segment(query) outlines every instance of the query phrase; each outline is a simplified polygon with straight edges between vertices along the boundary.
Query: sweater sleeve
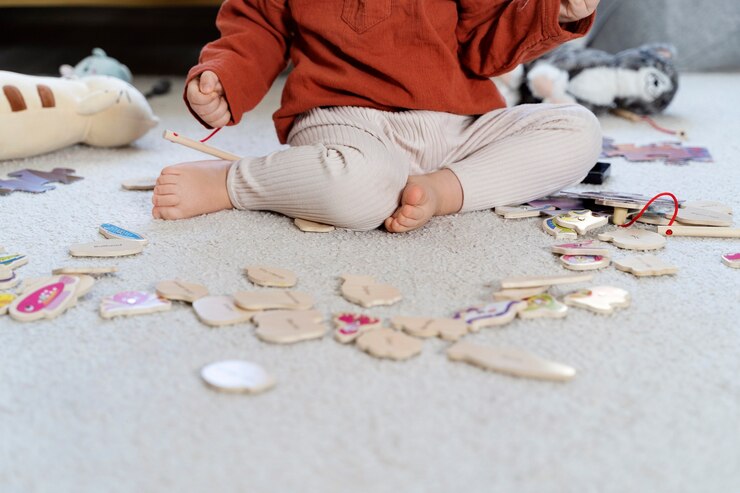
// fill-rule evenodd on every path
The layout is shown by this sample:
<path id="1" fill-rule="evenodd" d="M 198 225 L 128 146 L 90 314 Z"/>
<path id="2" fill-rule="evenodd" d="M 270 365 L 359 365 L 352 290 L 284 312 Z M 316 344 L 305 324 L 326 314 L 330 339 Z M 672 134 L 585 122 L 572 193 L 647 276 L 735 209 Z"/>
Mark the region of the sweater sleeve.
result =
<path id="1" fill-rule="evenodd" d="M 204 126 L 209 127 L 192 109 L 187 100 L 187 83 L 205 71 L 212 71 L 217 74 L 223 87 L 232 118 L 228 125 L 236 125 L 241 119 L 242 115 L 256 106 L 266 94 L 274 81 L 287 64 L 290 44 L 289 14 L 284 0 L 225 0 L 218 13 L 216 24 L 221 34 L 219 39 L 208 44 L 202 49 L 198 64 L 190 70 L 187 76 L 184 98 L 189 110 Z"/>
<path id="2" fill-rule="evenodd" d="M 558 23 L 561 0 L 462 0 L 459 7 L 458 20 L 456 32 L 459 44 L 459 56 L 461 64 L 472 73 L 481 77 L 491 77 L 511 71 L 515 66 L 538 57 L 565 42 L 585 35 L 592 26 L 595 14 L 576 22 L 565 24 Z"/>

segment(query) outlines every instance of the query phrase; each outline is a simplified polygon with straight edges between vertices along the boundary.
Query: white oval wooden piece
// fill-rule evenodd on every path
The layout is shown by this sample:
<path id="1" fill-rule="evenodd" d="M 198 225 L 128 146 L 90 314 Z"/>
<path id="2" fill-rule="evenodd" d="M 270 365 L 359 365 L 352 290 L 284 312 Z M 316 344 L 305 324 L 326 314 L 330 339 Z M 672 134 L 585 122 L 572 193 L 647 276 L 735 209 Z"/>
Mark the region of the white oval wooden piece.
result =
<path id="1" fill-rule="evenodd" d="M 132 316 L 152 313 L 170 310 L 172 305 L 169 300 L 164 299 L 153 293 L 141 291 L 123 291 L 111 296 L 105 297 L 101 300 L 100 311 L 100 316 L 107 319 L 119 316 Z"/>
<path id="2" fill-rule="evenodd" d="M 588 231 L 598 228 L 607 224 L 608 222 L 608 217 L 604 216 L 596 216 L 589 210 L 574 210 L 567 213 L 567 214 L 556 216 L 554 219 L 557 224 L 566 228 L 575 229 L 578 234 L 584 234 Z"/>
<path id="3" fill-rule="evenodd" d="M 494 300 L 499 301 L 519 301 L 544 292 L 548 290 L 548 286 L 535 286 L 537 287 L 523 288 L 503 289 L 503 290 L 493 293 Z"/>
<path id="4" fill-rule="evenodd" d="M 617 269 L 623 271 L 628 272 L 636 276 L 658 276 L 675 274 L 679 268 L 664 261 L 659 257 L 649 254 L 633 256 L 623 259 L 615 260 L 614 264 Z"/>
<path id="5" fill-rule="evenodd" d="M 195 301 L 192 305 L 199 319 L 204 323 L 211 326 L 221 326 L 247 322 L 251 320 L 253 316 L 260 312 L 243 310 L 237 306 L 231 296 L 206 296 Z"/>
<path id="6" fill-rule="evenodd" d="M 567 315 L 568 307 L 546 292 L 529 298 L 525 300 L 526 306 L 518 312 L 519 317 L 524 319 L 541 318 L 562 318 Z"/>
<path id="7" fill-rule="evenodd" d="M 422 341 L 398 331 L 388 328 L 381 328 L 365 332 L 355 341 L 358 348 L 377 358 L 385 359 L 402 360 L 408 359 L 419 354 L 422 349 Z"/>
<path id="8" fill-rule="evenodd" d="M 348 312 L 335 314 L 333 321 L 335 326 L 334 339 L 341 343 L 346 344 L 354 341 L 361 333 L 381 326 L 381 320 L 377 318 L 367 315 Z"/>
<path id="9" fill-rule="evenodd" d="M 310 294 L 302 292 L 282 290 L 276 291 L 271 290 L 269 291 L 263 291 L 237 292 L 234 296 L 234 300 L 239 307 L 245 310 L 259 311 L 264 310 L 280 309 L 289 310 L 308 310 L 312 308 L 314 304 L 314 299 Z"/>
<path id="10" fill-rule="evenodd" d="M 201 377 L 208 385 L 217 390 L 226 392 L 245 393 L 258 393 L 269 389 L 275 385 L 275 380 L 265 369 L 254 363 L 242 360 L 225 360 L 212 363 L 206 366 L 201 369 Z"/>
<path id="11" fill-rule="evenodd" d="M 208 289 L 200 284 L 192 283 L 179 280 L 166 280 L 156 284 L 155 289 L 158 295 L 163 298 L 174 301 L 183 301 L 188 303 L 192 303 L 199 299 L 209 295 Z"/>
<path id="12" fill-rule="evenodd" d="M 402 330 L 412 336 L 424 338 L 438 337 L 444 340 L 452 341 L 456 341 L 469 332 L 468 324 L 462 320 L 443 318 L 415 317 L 399 316 L 391 318 L 390 322 L 394 329 Z"/>
<path id="13" fill-rule="evenodd" d="M 635 250 L 656 250 L 664 247 L 666 243 L 666 239 L 657 233 L 643 229 L 631 228 L 620 228 L 615 230 L 598 234 L 598 238 L 603 241 L 610 241 L 619 248 Z"/>
<path id="14" fill-rule="evenodd" d="M 610 251 L 604 243 L 592 240 L 581 240 L 579 241 L 552 245 L 551 250 L 554 253 L 564 255 L 597 255 L 605 257 L 610 257 Z"/>
<path id="15" fill-rule="evenodd" d="M 733 210 L 731 206 L 720 202 L 714 201 L 699 200 L 697 201 L 688 201 L 682 204 L 682 207 L 688 209 L 699 209 L 711 211 L 723 214 L 733 214 Z"/>
<path id="16" fill-rule="evenodd" d="M 313 339 L 321 338 L 330 330 L 323 322 L 323 317 L 321 313 L 315 310 L 272 310 L 254 314 L 252 320 L 258 327 L 255 333 L 258 338 L 266 342 L 281 344 L 288 344 Z"/>
<path id="17" fill-rule="evenodd" d="M 142 243 L 125 240 L 104 240 L 88 243 L 74 244 L 70 246 L 69 251 L 70 255 L 77 257 L 111 257 L 132 255 L 141 253 L 145 247 Z"/>
<path id="18" fill-rule="evenodd" d="M 54 269 L 51 274 L 57 275 L 61 275 L 65 274 L 70 275 L 100 275 L 117 272 L 118 270 L 117 266 L 67 266 Z"/>
<path id="19" fill-rule="evenodd" d="M 616 307 L 625 307 L 629 306 L 630 300 L 629 293 L 623 289 L 610 286 L 597 286 L 590 289 L 584 289 L 569 294 L 564 297 L 564 302 L 568 305 L 587 309 L 597 313 L 608 314 L 612 313 Z"/>
<path id="20" fill-rule="evenodd" d="M 340 289 L 342 296 L 349 301 L 357 304 L 366 308 L 382 305 L 391 305 L 401 300 L 402 296 L 399 290 L 393 286 L 386 284 L 377 284 L 371 276 L 362 276 L 344 275 L 341 276 L 344 281 Z"/>
<path id="21" fill-rule="evenodd" d="M 140 178 L 127 180 L 122 183 L 122 187 L 127 190 L 138 191 L 147 191 L 155 189 L 157 178 L 155 177 L 148 177 L 146 178 Z"/>
<path id="22" fill-rule="evenodd" d="M 525 307 L 527 303 L 520 301 L 501 301 L 488 304 L 482 307 L 472 307 L 455 313 L 454 318 L 459 319 L 468 324 L 473 331 L 477 331 L 485 327 L 505 325 L 510 322 L 516 317 L 517 313 Z"/>
<path id="23" fill-rule="evenodd" d="M 609 266 L 611 262 L 609 258 L 598 255 L 564 255 L 559 258 L 561 264 L 567 269 L 576 271 L 597 270 Z"/>
<path id="24" fill-rule="evenodd" d="M 252 282 L 258 285 L 268 287 L 280 287 L 287 288 L 295 286 L 297 282 L 297 277 L 292 271 L 279 268 L 264 266 L 247 266 L 245 270 L 247 278 Z"/>
<path id="25" fill-rule="evenodd" d="M 576 274 L 568 274 L 552 276 L 525 276 L 508 278 L 501 281 L 501 287 L 506 289 L 538 287 L 581 282 L 586 282 L 593 279 L 593 274 L 585 273 L 580 273 Z"/>
<path id="26" fill-rule="evenodd" d="M 315 222 L 299 218 L 295 218 L 294 223 L 300 230 L 304 232 L 327 233 L 335 230 L 335 226 Z"/>
<path id="27" fill-rule="evenodd" d="M 11 317 L 19 321 L 34 321 L 44 318 L 51 319 L 61 314 L 76 301 L 76 292 L 80 282 L 79 278 L 72 276 L 59 276 L 50 282 L 35 286 L 14 300 L 8 310 Z"/>
<path id="28" fill-rule="evenodd" d="M 462 361 L 484 369 L 520 377 L 558 381 L 569 381 L 576 375 L 576 370 L 568 365 L 544 359 L 534 354 L 517 349 L 500 347 L 487 347 L 474 344 L 465 341 L 461 341 L 451 346 L 447 351 L 448 358 L 453 361 Z"/>
<path id="29" fill-rule="evenodd" d="M 676 216 L 676 220 L 682 224 L 686 225 L 730 227 L 733 223 L 732 215 L 711 210 L 705 209 L 684 207 L 680 208 Z"/>

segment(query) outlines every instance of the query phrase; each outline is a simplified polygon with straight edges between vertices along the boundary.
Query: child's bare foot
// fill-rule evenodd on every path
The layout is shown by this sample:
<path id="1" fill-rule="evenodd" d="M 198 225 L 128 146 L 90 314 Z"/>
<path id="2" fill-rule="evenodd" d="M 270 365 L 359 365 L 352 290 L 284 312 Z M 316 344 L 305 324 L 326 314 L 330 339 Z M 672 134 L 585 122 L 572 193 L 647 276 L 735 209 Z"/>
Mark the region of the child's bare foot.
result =
<path id="1" fill-rule="evenodd" d="M 421 227 L 425 224 L 434 216 L 453 214 L 459 211 L 462 207 L 463 197 L 462 187 L 454 172 L 448 169 L 443 169 L 430 174 L 410 176 L 406 186 L 402 192 L 401 205 L 391 216 L 385 220 L 385 226 L 388 231 L 397 233 L 410 231 Z"/>
<path id="2" fill-rule="evenodd" d="M 152 214 L 154 218 L 167 220 L 182 219 L 233 208 L 227 189 L 227 179 L 228 171 L 232 162 L 223 160 L 193 162 L 170 166 L 163 169 L 157 181 L 152 200 L 153 205 Z"/>

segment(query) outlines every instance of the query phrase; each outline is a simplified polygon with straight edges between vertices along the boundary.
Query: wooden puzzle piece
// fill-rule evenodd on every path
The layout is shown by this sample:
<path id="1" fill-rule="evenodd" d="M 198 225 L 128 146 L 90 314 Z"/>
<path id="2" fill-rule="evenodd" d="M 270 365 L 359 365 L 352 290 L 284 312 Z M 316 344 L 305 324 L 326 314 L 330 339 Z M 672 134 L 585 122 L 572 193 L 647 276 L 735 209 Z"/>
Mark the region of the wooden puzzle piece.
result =
<path id="1" fill-rule="evenodd" d="M 6 255 L 8 254 L 3 254 L 0 258 L 0 267 L 4 267 L 12 269 L 16 269 L 28 263 L 28 258 L 26 255 L 16 254 Z"/>
<path id="2" fill-rule="evenodd" d="M 488 304 L 482 307 L 472 307 L 456 312 L 453 318 L 461 320 L 470 326 L 471 330 L 476 332 L 482 328 L 487 327 L 504 325 L 512 321 L 516 316 L 527 304 L 522 301 L 502 301 Z"/>
<path id="3" fill-rule="evenodd" d="M 358 348 L 377 358 L 385 359 L 402 360 L 408 359 L 417 355 L 422 351 L 422 341 L 398 331 L 388 328 L 380 328 L 365 332 L 357 339 L 356 344 Z"/>
<path id="4" fill-rule="evenodd" d="M 238 292 L 234 295 L 234 299 L 237 305 L 242 309 L 255 311 L 279 309 L 288 310 L 308 310 L 312 308 L 314 304 L 314 300 L 311 295 L 303 292 L 295 291 L 264 291 Z"/>
<path id="5" fill-rule="evenodd" d="M 624 289 L 608 286 L 598 286 L 590 289 L 579 290 L 569 294 L 564 297 L 564 302 L 568 305 L 587 309 L 597 313 L 610 314 L 618 307 L 627 307 L 630 302 L 629 293 Z"/>
<path id="6" fill-rule="evenodd" d="M 724 213 L 706 209 L 683 207 L 678 210 L 676 220 L 682 224 L 688 225 L 705 226 L 713 226 L 728 227 L 733 224 L 732 214 Z"/>
<path id="7" fill-rule="evenodd" d="M 7 313 L 9 307 L 13 302 L 16 299 L 16 295 L 11 293 L 0 293 L 0 315 L 3 315 Z"/>
<path id="8" fill-rule="evenodd" d="M 550 250 L 554 253 L 564 255 L 596 255 L 605 257 L 609 257 L 610 251 L 604 243 L 592 240 L 581 240 L 578 241 L 553 245 Z"/>
<path id="9" fill-rule="evenodd" d="M 527 288 L 548 286 L 589 281 L 593 279 L 593 274 L 583 273 L 577 274 L 567 274 L 552 276 L 531 276 L 513 277 L 505 279 L 501 281 L 501 287 L 506 289 L 519 288 Z"/>
<path id="10" fill-rule="evenodd" d="M 520 301 L 544 292 L 549 288 L 546 286 L 536 286 L 538 287 L 524 288 L 504 289 L 492 294 L 495 301 Z"/>
<path id="11" fill-rule="evenodd" d="M 530 205 L 512 205 L 495 207 L 493 212 L 507 219 L 515 219 L 533 217 L 538 217 L 545 211 L 556 211 L 558 207 L 549 204 L 537 207 Z"/>
<path id="12" fill-rule="evenodd" d="M 20 283 L 20 278 L 15 274 L 14 270 L 8 267 L 0 267 L 0 289 L 10 289 L 14 287 Z"/>
<path id="13" fill-rule="evenodd" d="M 722 214 L 733 214 L 733 210 L 731 206 L 720 202 L 714 201 L 698 200 L 700 201 L 689 201 L 681 205 L 683 208 L 692 209 L 699 209 L 716 212 Z"/>
<path id="14" fill-rule="evenodd" d="M 249 266 L 244 269 L 248 279 L 255 284 L 267 287 L 282 287 L 286 288 L 295 286 L 297 282 L 297 278 L 295 274 L 289 270 L 272 267 L 262 266 Z"/>
<path id="15" fill-rule="evenodd" d="M 453 361 L 462 361 L 484 369 L 520 377 L 558 381 L 569 381 L 576 375 L 576 370 L 568 365 L 544 359 L 534 354 L 517 349 L 511 348 L 481 346 L 464 341 L 460 341 L 452 346 L 447 351 L 448 358 Z"/>
<path id="16" fill-rule="evenodd" d="M 191 283 L 179 280 L 166 280 L 156 284 L 155 288 L 156 292 L 160 297 L 173 301 L 183 301 L 188 303 L 192 303 L 199 299 L 208 296 L 209 292 L 207 288 L 199 284 Z"/>
<path id="17" fill-rule="evenodd" d="M 646 254 L 647 255 L 634 256 L 614 261 L 615 267 L 619 270 L 631 273 L 636 276 L 657 276 L 674 274 L 678 271 L 677 267 L 666 262 L 654 255 Z"/>
<path id="18" fill-rule="evenodd" d="M 381 320 L 364 314 L 360 314 L 346 312 L 335 315 L 333 320 L 335 326 L 334 339 L 341 343 L 349 343 L 354 341 L 361 333 L 381 326 Z"/>
<path id="19" fill-rule="evenodd" d="M 414 317 L 399 316 L 391 318 L 390 322 L 393 328 L 403 331 L 412 336 L 424 338 L 438 337 L 444 340 L 455 341 L 469 332 L 469 328 L 466 322 L 459 320 L 444 318 Z"/>
<path id="20" fill-rule="evenodd" d="M 637 222 L 653 225 L 666 225 L 670 224 L 670 219 L 666 217 L 662 214 L 655 214 L 646 212 L 637 219 Z"/>
<path id="21" fill-rule="evenodd" d="M 18 290 L 19 293 L 23 294 L 27 294 L 32 290 L 38 289 L 45 285 L 53 284 L 59 282 L 63 275 L 55 275 L 36 278 L 28 278 L 24 280 Z M 74 300 L 66 307 L 68 309 L 76 305 L 77 300 L 90 292 L 96 281 L 91 276 L 85 275 L 74 275 L 79 281 L 76 289 L 74 293 Z"/>
<path id="22" fill-rule="evenodd" d="M 322 338 L 328 330 L 327 326 L 323 323 L 323 317 L 321 313 L 315 310 L 273 310 L 255 314 L 252 320 L 258 327 L 255 333 L 257 337 L 266 342 L 282 344 L 288 344 L 313 339 Z"/>
<path id="23" fill-rule="evenodd" d="M 225 360 L 212 363 L 206 366 L 201 369 L 201 378 L 211 387 L 217 390 L 227 392 L 255 394 L 272 388 L 275 384 L 275 379 L 262 367 L 254 363 L 242 360 Z"/>
<path id="24" fill-rule="evenodd" d="M 615 230 L 598 234 L 598 238 L 603 241 L 609 241 L 618 247 L 623 249 L 640 250 L 654 250 L 663 248 L 666 243 L 666 239 L 657 233 L 643 229 L 631 228 L 620 228 Z"/>
<path id="25" fill-rule="evenodd" d="M 726 265 L 732 268 L 740 268 L 740 252 L 735 253 L 730 253 L 722 255 L 722 262 Z"/>
<path id="26" fill-rule="evenodd" d="M 611 261 L 606 257 L 598 255 L 564 255 L 560 257 L 560 263 L 567 269 L 576 271 L 593 270 L 597 270 L 609 266 Z"/>
<path id="27" fill-rule="evenodd" d="M 399 290 L 393 286 L 386 284 L 376 284 L 373 278 L 369 276 L 360 276 L 344 275 L 341 276 L 344 281 L 340 289 L 344 298 L 351 302 L 367 308 L 382 305 L 391 305 L 401 300 L 402 296 Z"/>
<path id="28" fill-rule="evenodd" d="M 559 239 L 576 239 L 578 235 L 574 229 L 564 227 L 560 225 L 555 222 L 555 218 L 551 217 L 544 220 L 542 224 L 542 227 L 545 232 Z"/>
<path id="29" fill-rule="evenodd" d="M 43 318 L 52 319 L 64 312 L 76 299 L 75 293 L 80 282 L 79 278 L 72 276 L 59 276 L 52 282 L 44 284 L 36 289 L 25 292 L 13 301 L 8 310 L 11 317 L 19 321 L 35 321 Z"/>
<path id="30" fill-rule="evenodd" d="M 128 180 L 122 183 L 122 187 L 127 190 L 134 191 L 149 191 L 154 189 L 156 185 L 157 177 L 149 177 L 147 178 L 140 178 Z"/>
<path id="31" fill-rule="evenodd" d="M 231 296 L 208 296 L 198 299 L 191 304 L 199 319 L 204 323 L 211 326 L 221 326 L 241 323 L 250 321 L 255 314 L 260 312 L 254 311 L 243 310 L 237 306 Z"/>
<path id="32" fill-rule="evenodd" d="M 101 302 L 100 309 L 101 317 L 108 319 L 118 316 L 132 316 L 152 313 L 170 310 L 172 306 L 170 301 L 160 297 L 155 294 L 141 291 L 123 291 L 112 296 L 104 297 Z"/>
<path id="33" fill-rule="evenodd" d="M 335 226 L 315 222 L 299 218 L 295 218 L 294 223 L 297 228 L 304 232 L 326 233 L 336 230 Z"/>
<path id="34" fill-rule="evenodd" d="M 89 243 L 72 244 L 69 248 L 70 255 L 77 257 L 108 257 L 125 256 L 139 254 L 145 249 L 143 243 L 126 240 L 103 240 Z"/>
<path id="35" fill-rule="evenodd" d="M 685 147 L 681 143 L 673 142 L 663 142 L 661 143 L 637 146 L 633 144 L 612 144 L 604 148 L 603 155 L 607 157 L 622 157 L 630 161 L 649 161 L 664 160 L 668 164 L 685 164 L 690 161 L 707 162 L 713 162 L 712 158 L 709 152 L 706 148 L 698 147 Z"/>
<path id="36" fill-rule="evenodd" d="M 67 266 L 54 269 L 51 274 L 58 275 L 66 274 L 69 275 L 80 275 L 84 274 L 89 275 L 101 275 L 118 272 L 117 266 Z"/>
<path id="37" fill-rule="evenodd" d="M 657 233 L 661 235 L 665 235 L 693 237 L 735 238 L 740 238 L 740 228 L 717 227 L 711 226 L 687 226 L 674 224 L 670 226 L 657 226 Z"/>
<path id="38" fill-rule="evenodd" d="M 146 246 L 149 240 L 138 234 L 109 223 L 104 223 L 99 226 L 99 231 L 105 238 L 116 240 L 118 239 L 139 242 Z"/>
<path id="39" fill-rule="evenodd" d="M 554 219 L 557 224 L 565 228 L 575 229 L 578 234 L 584 234 L 588 231 L 598 228 L 607 224 L 608 222 L 608 217 L 602 216 L 595 216 L 592 211 L 585 209 L 587 210 L 579 210 L 571 211 L 564 215 L 556 216 Z"/>
<path id="40" fill-rule="evenodd" d="M 556 299 L 551 295 L 547 293 L 543 293 L 529 298 L 525 300 L 526 306 L 518 311 L 519 318 L 527 319 L 538 318 L 562 318 L 567 315 L 568 307 Z"/>

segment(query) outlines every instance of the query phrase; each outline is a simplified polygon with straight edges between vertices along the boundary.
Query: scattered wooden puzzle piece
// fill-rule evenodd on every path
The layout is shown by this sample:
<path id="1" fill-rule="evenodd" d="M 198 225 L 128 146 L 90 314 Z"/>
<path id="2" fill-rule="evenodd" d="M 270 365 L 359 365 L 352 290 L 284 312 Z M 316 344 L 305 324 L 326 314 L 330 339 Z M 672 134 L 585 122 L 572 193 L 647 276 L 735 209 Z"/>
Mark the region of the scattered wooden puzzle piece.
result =
<path id="1" fill-rule="evenodd" d="M 381 320 L 364 314 L 359 314 L 347 312 L 336 314 L 333 319 L 335 327 L 334 337 L 338 342 L 346 344 L 352 342 L 364 332 L 381 326 Z"/>
<path id="2" fill-rule="evenodd" d="M 289 270 L 279 268 L 263 266 L 247 266 L 245 270 L 247 278 L 255 284 L 267 287 L 279 287 L 286 288 L 295 286 L 297 282 L 297 278 L 295 274 Z"/>
<path id="3" fill-rule="evenodd" d="M 255 311 L 281 309 L 284 310 L 308 310 L 312 308 L 314 304 L 314 299 L 310 294 L 297 291 L 289 291 L 285 290 L 275 291 L 247 291 L 238 292 L 234 295 L 234 299 L 237 305 L 242 309 Z"/>
<path id="4" fill-rule="evenodd" d="M 256 394 L 269 389 L 275 385 L 275 379 L 263 368 L 257 364 L 241 360 L 225 360 L 212 363 L 202 368 L 201 373 L 201 378 L 211 387 L 217 390 L 227 392 Z"/>
<path id="5" fill-rule="evenodd" d="M 537 287 L 523 288 L 503 289 L 503 290 L 493 293 L 494 300 L 499 301 L 520 301 L 530 297 L 547 291 L 548 286 L 535 286 Z"/>
<path id="6" fill-rule="evenodd" d="M 461 320 L 470 326 L 471 330 L 477 331 L 485 327 L 498 326 L 506 324 L 512 321 L 521 310 L 526 306 L 526 302 L 518 301 L 501 301 L 487 304 L 481 307 L 472 307 L 456 312 L 453 318 Z"/>
<path id="7" fill-rule="evenodd" d="M 533 217 L 538 217 L 545 211 L 556 211 L 558 207 L 548 204 L 537 207 L 530 205 L 519 205 L 499 206 L 494 208 L 495 213 L 507 219 L 515 219 Z"/>
<path id="8" fill-rule="evenodd" d="M 134 191 L 149 191 L 154 189 L 156 185 L 157 177 L 148 177 L 146 178 L 140 178 L 127 180 L 122 183 L 122 187 L 127 190 Z"/>
<path id="9" fill-rule="evenodd" d="M 733 268 L 740 268 L 740 251 L 735 253 L 729 253 L 722 255 L 722 262 L 726 265 Z"/>
<path id="10" fill-rule="evenodd" d="M 25 322 L 38 320 L 44 318 L 51 319 L 63 313 L 76 299 L 75 295 L 80 279 L 73 276 L 58 276 L 52 282 L 44 284 L 36 289 L 25 292 L 13 301 L 8 310 L 11 317 L 19 321 Z"/>
<path id="11" fill-rule="evenodd" d="M 618 307 L 627 307 L 630 302 L 629 293 L 624 289 L 608 286 L 597 286 L 590 289 L 583 289 L 569 294 L 564 297 L 564 302 L 568 305 L 587 309 L 597 313 L 610 314 Z"/>
<path id="12" fill-rule="evenodd" d="M 126 240 L 102 240 L 97 242 L 74 244 L 69 247 L 69 254 L 76 257 L 106 257 L 125 256 L 139 254 L 144 250 L 144 246 L 141 242 L 137 242 Z"/>
<path id="13" fill-rule="evenodd" d="M 66 274 L 69 275 L 101 275 L 118 272 L 117 266 L 65 266 L 53 270 L 51 274 L 58 275 Z"/>
<path id="14" fill-rule="evenodd" d="M 564 227 L 560 225 L 555 222 L 555 218 L 551 217 L 544 220 L 542 224 L 542 227 L 545 232 L 559 239 L 576 239 L 578 235 L 577 234 L 576 230 L 569 228 Z"/>
<path id="15" fill-rule="evenodd" d="M 273 310 L 259 313 L 253 316 L 252 321 L 259 326 L 256 331 L 257 337 L 266 342 L 286 344 L 324 337 L 328 329 L 324 323 L 322 314 L 315 310 Z"/>
<path id="16" fill-rule="evenodd" d="M 344 275 L 340 277 L 344 280 L 340 289 L 344 298 L 351 302 L 367 308 L 382 305 L 391 305 L 401 300 L 402 296 L 399 290 L 393 286 L 386 284 L 377 284 L 373 278 L 369 276 L 362 276 Z"/>
<path id="17" fill-rule="evenodd" d="M 720 202 L 714 201 L 699 200 L 697 201 L 689 201 L 682 204 L 682 208 L 693 209 L 700 209 L 704 210 L 711 211 L 723 214 L 733 214 L 733 210 L 731 206 Z"/>
<path id="18" fill-rule="evenodd" d="M 568 307 L 556 299 L 551 295 L 547 293 L 543 293 L 524 300 L 527 305 L 518 311 L 519 317 L 524 319 L 541 318 L 562 318 L 567 315 Z"/>
<path id="19" fill-rule="evenodd" d="M 714 211 L 714 210 L 698 208 L 683 207 L 678 210 L 676 217 L 676 221 L 686 225 L 730 227 L 733 223 L 732 215 L 727 213 Z"/>
<path id="20" fill-rule="evenodd" d="M 647 145 L 621 144 L 616 144 L 610 143 L 605 143 L 601 154 L 606 157 L 622 157 L 630 161 L 649 161 L 664 160 L 669 164 L 685 164 L 691 161 L 704 162 L 713 162 L 712 158 L 709 152 L 706 148 L 698 147 L 686 147 L 677 142 L 665 142 Z"/>
<path id="21" fill-rule="evenodd" d="M 327 233 L 335 230 L 335 226 L 315 222 L 299 218 L 295 218 L 294 223 L 297 228 L 304 232 Z"/>
<path id="22" fill-rule="evenodd" d="M 544 359 L 534 354 L 517 349 L 500 347 L 489 347 L 478 345 L 464 341 L 459 341 L 447 350 L 447 357 L 453 361 L 462 361 L 479 367 L 488 370 L 526 378 L 560 381 L 569 381 L 577 374 L 575 369 L 564 364 Z"/>
<path id="23" fill-rule="evenodd" d="M 100 309 L 101 317 L 108 319 L 118 316 L 132 316 L 152 313 L 170 310 L 173 304 L 170 301 L 160 297 L 156 294 L 142 291 L 123 291 L 112 296 L 104 297 L 101 302 Z"/>
<path id="24" fill-rule="evenodd" d="M 192 306 L 198 317 L 203 323 L 212 326 L 222 326 L 246 322 L 250 321 L 255 314 L 260 312 L 254 311 L 243 310 L 237 306 L 231 296 L 206 296 L 193 302 Z"/>
<path id="25" fill-rule="evenodd" d="M 443 318 L 417 317 L 397 316 L 390 319 L 391 324 L 395 329 L 402 330 L 412 336 L 424 338 L 439 337 L 444 340 L 455 341 L 469 332 L 469 328 L 466 322 L 462 320 Z"/>
<path id="26" fill-rule="evenodd" d="M 557 224 L 565 228 L 575 229 L 577 233 L 582 235 L 591 230 L 596 229 L 607 224 L 608 222 L 608 217 L 604 216 L 596 216 L 589 210 L 573 210 L 564 215 L 557 215 L 554 219 Z"/>
<path id="27" fill-rule="evenodd" d="M 633 256 L 623 259 L 615 260 L 614 264 L 617 269 L 623 271 L 628 272 L 636 276 L 657 276 L 674 274 L 678 271 L 678 267 L 668 263 L 656 256 L 649 254 Z"/>
<path id="28" fill-rule="evenodd" d="M 419 354 L 422 349 L 422 341 L 398 331 L 388 328 L 378 328 L 378 329 L 367 331 L 360 335 L 356 342 L 358 348 L 377 358 L 400 360 L 408 359 Z"/>
<path id="29" fill-rule="evenodd" d="M 125 240 L 139 242 L 146 246 L 148 240 L 139 234 L 109 223 L 104 223 L 99 226 L 99 231 L 106 239 L 121 240 Z"/>
<path id="30" fill-rule="evenodd" d="M 6 267 L 12 269 L 16 269 L 28 263 L 28 258 L 26 255 L 18 254 L 4 254 L 0 256 L 0 267 Z"/>
<path id="31" fill-rule="evenodd" d="M 608 257 L 597 255 L 562 255 L 560 258 L 560 263 L 567 269 L 576 271 L 597 270 L 609 266 L 611 261 Z"/>
<path id="32" fill-rule="evenodd" d="M 593 279 L 593 274 L 585 273 L 579 273 L 577 274 L 567 274 L 551 276 L 526 276 L 506 278 L 501 281 L 501 287 L 506 289 L 538 287 L 572 283 L 583 282 L 587 282 Z"/>
<path id="33" fill-rule="evenodd" d="M 657 233 L 643 229 L 631 228 L 621 228 L 611 231 L 598 234 L 598 238 L 603 241 L 607 241 L 611 242 L 618 247 L 623 249 L 640 250 L 654 250 L 663 248 L 666 243 L 666 239 Z"/>
<path id="34" fill-rule="evenodd" d="M 192 283 L 179 280 L 166 280 L 156 284 L 155 288 L 156 292 L 160 297 L 173 301 L 183 301 L 188 303 L 192 303 L 209 295 L 208 289 L 200 284 Z"/>
<path id="35" fill-rule="evenodd" d="M 597 255 L 605 257 L 609 257 L 610 251 L 604 243 L 592 240 L 581 240 L 578 241 L 553 245 L 550 250 L 554 253 L 564 255 Z"/>
<path id="36" fill-rule="evenodd" d="M 0 315 L 3 315 L 7 313 L 9 307 L 13 302 L 16 299 L 16 295 L 11 293 L 0 293 Z"/>
<path id="37" fill-rule="evenodd" d="M 675 223 L 670 226 L 657 226 L 657 233 L 661 235 L 671 235 L 675 237 L 679 236 L 692 237 L 734 238 L 740 238 L 740 228 L 719 227 L 711 226 L 692 226 L 680 225 Z"/>
<path id="38" fill-rule="evenodd" d="M 4 267 L 0 266 L 0 290 L 9 289 L 13 288 L 20 283 L 20 279 L 12 268 L 8 267 Z"/>

